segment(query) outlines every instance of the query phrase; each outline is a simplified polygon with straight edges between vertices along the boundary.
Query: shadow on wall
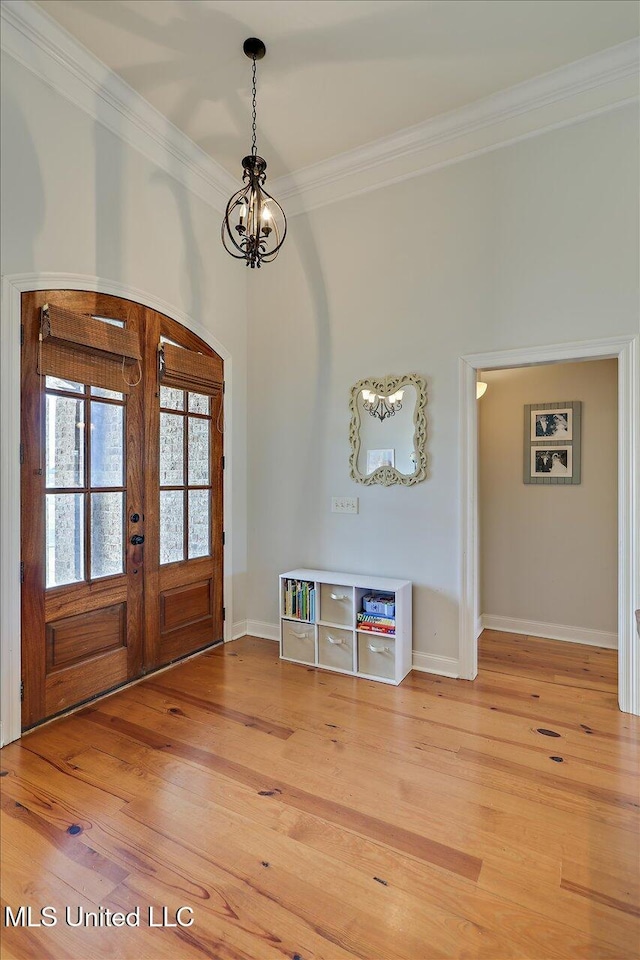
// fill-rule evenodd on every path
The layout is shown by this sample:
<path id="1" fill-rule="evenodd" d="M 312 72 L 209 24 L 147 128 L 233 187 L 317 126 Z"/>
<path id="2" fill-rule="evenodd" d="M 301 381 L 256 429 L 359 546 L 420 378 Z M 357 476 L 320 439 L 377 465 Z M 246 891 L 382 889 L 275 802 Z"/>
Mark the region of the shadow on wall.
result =
<path id="1" fill-rule="evenodd" d="M 2 248 L 6 255 L 10 244 L 11 250 L 11 272 L 27 273 L 35 270 L 34 248 L 36 240 L 42 230 L 45 220 L 45 197 L 42 174 L 35 147 L 22 111 L 13 97 L 8 93 L 3 101 L 2 115 L 3 139 L 6 144 L 10 138 L 14 148 L 8 156 L 19 158 L 20 171 L 12 169 L 8 158 L 2 165 L 2 192 L 4 211 L 3 220 L 9 225 L 20 224 L 20 229 L 12 229 L 10 236 L 2 237 Z"/>
<path id="2" fill-rule="evenodd" d="M 120 138 L 114 138 L 112 133 L 96 121 L 95 126 L 95 187 L 94 194 L 96 211 L 95 220 L 95 275 L 103 279 L 123 279 L 124 254 L 123 247 L 123 217 L 125 198 L 123 175 L 124 158 Z M 99 116 L 100 97 L 96 97 Z"/>
<path id="3" fill-rule="evenodd" d="M 185 287 L 184 298 L 186 313 L 195 320 L 205 325 L 204 316 L 203 286 L 204 280 L 204 266 L 200 248 L 194 230 L 192 212 L 190 208 L 190 196 L 174 177 L 158 169 L 151 177 L 154 183 L 167 189 L 173 196 L 181 227 L 183 246 L 183 268 L 182 277 Z"/>

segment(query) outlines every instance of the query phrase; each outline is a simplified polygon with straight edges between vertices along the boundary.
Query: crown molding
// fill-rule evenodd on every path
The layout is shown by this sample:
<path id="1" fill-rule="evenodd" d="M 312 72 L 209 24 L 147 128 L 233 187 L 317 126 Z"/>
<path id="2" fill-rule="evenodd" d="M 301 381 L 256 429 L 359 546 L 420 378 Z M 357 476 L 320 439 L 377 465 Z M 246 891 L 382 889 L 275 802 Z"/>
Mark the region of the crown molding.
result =
<path id="1" fill-rule="evenodd" d="M 635 38 L 450 112 L 272 181 L 271 191 L 288 205 L 289 216 L 396 183 L 638 101 L 640 41 Z M 237 189 L 236 179 L 31 0 L 2 0 L 2 49 L 73 104 L 77 106 L 221 213 L 230 195 Z"/>
<path id="2" fill-rule="evenodd" d="M 633 103 L 639 100 L 640 56 L 640 39 L 635 38 L 509 88 L 453 111 L 435 117 L 389 136 L 307 167 L 273 182 L 272 189 L 281 201 L 294 201 L 294 214 L 421 175 L 425 173 Z"/>
<path id="3" fill-rule="evenodd" d="M 229 197 L 238 187 L 231 175 L 114 72 L 105 65 L 41 8 L 27 0 L 3 0 L 1 10 L 1 48 L 69 101 L 107 128 L 218 211 L 223 212 Z"/>

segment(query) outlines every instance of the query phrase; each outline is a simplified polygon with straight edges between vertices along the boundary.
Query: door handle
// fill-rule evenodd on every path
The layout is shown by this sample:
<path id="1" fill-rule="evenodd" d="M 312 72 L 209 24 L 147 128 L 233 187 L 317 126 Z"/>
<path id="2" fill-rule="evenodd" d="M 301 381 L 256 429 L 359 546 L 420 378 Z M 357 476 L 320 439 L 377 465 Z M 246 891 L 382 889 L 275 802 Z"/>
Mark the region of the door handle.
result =
<path id="1" fill-rule="evenodd" d="M 134 548 L 131 554 L 131 562 L 136 569 L 134 569 L 134 573 L 138 572 L 137 568 L 143 565 L 143 552 L 142 547 L 145 539 L 144 535 L 136 534 L 131 536 L 130 541 Z"/>

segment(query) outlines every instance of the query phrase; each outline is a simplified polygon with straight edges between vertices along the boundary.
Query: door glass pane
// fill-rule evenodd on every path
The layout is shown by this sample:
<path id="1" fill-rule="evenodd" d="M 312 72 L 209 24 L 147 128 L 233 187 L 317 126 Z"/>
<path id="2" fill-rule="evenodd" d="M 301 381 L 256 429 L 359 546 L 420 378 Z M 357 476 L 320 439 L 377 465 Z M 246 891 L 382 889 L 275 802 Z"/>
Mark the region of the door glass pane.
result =
<path id="1" fill-rule="evenodd" d="M 123 556 L 123 493 L 91 493 L 91 579 L 109 576 L 122 573 L 124 569 Z"/>
<path id="2" fill-rule="evenodd" d="M 123 444 L 124 407 L 93 401 L 91 407 L 91 487 L 123 486 L 124 463 Z"/>
<path id="3" fill-rule="evenodd" d="M 210 523 L 209 519 L 210 503 L 210 490 L 190 490 L 188 494 L 189 500 L 189 521 L 188 552 L 189 558 L 208 556 L 210 552 Z"/>
<path id="4" fill-rule="evenodd" d="M 160 418 L 160 485 L 165 486 L 182 485 L 184 476 L 184 456 L 183 441 L 184 417 L 180 415 L 167 413 L 161 413 Z"/>
<path id="5" fill-rule="evenodd" d="M 160 406 L 164 408 L 179 410 L 184 410 L 184 391 L 162 386 L 160 388 Z"/>
<path id="6" fill-rule="evenodd" d="M 91 391 L 92 396 L 97 397 L 109 399 L 119 400 L 123 400 L 123 394 L 118 392 L 98 387 L 92 386 Z"/>
<path id="7" fill-rule="evenodd" d="M 84 580 L 84 494 L 46 494 L 46 586 L 51 587 Z"/>
<path id="8" fill-rule="evenodd" d="M 71 392 L 82 393 L 84 392 L 84 385 L 79 383 L 56 377 L 50 376 L 46 376 L 46 389 L 54 389 L 63 390 Z"/>
<path id="9" fill-rule="evenodd" d="M 189 418 L 188 435 L 188 445 L 189 485 L 205 485 L 209 483 L 209 447 L 210 421 Z"/>
<path id="10" fill-rule="evenodd" d="M 209 415 L 210 411 L 210 397 L 206 395 L 194 393 L 188 393 L 188 408 L 189 412 L 201 414 Z"/>
<path id="11" fill-rule="evenodd" d="M 48 487 L 84 487 L 84 401 L 68 397 L 46 395 L 46 482 Z"/>
<path id="12" fill-rule="evenodd" d="M 183 491 L 160 491 L 160 563 L 165 564 L 179 561 L 184 559 L 184 496 Z"/>

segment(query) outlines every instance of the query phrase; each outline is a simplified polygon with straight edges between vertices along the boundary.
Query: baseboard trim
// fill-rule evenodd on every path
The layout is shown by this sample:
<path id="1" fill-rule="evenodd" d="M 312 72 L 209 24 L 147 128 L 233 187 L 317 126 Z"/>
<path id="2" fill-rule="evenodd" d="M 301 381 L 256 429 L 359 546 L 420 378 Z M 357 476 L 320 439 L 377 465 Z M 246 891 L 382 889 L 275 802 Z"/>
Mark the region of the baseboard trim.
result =
<path id="1" fill-rule="evenodd" d="M 249 635 L 278 642 L 280 638 L 280 630 L 279 625 L 261 621 L 247 620 L 245 632 Z"/>
<path id="2" fill-rule="evenodd" d="M 525 620 L 500 616 L 483 614 L 481 618 L 482 629 L 489 629 L 573 643 L 590 645 L 612 649 L 618 649 L 618 637 L 616 633 L 599 631 L 581 627 Z"/>
<path id="3" fill-rule="evenodd" d="M 438 655 L 432 655 L 414 651 L 413 656 L 412 668 L 418 671 L 453 678 L 460 678 L 460 664 L 458 659 L 446 657 Z"/>

